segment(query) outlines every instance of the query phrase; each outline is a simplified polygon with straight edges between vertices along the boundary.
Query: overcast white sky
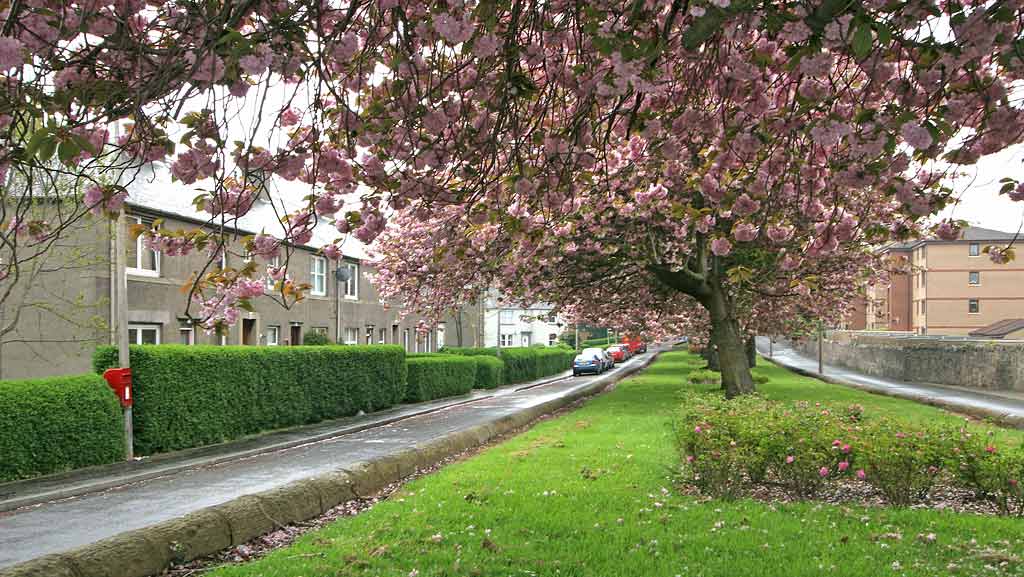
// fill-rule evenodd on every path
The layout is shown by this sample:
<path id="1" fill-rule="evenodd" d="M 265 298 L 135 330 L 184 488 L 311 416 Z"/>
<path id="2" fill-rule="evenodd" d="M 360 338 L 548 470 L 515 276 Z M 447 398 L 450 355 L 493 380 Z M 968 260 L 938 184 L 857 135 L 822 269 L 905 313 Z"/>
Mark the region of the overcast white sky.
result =
<path id="1" fill-rule="evenodd" d="M 985 157 L 976 165 L 963 171 L 969 176 L 952 181 L 953 188 L 960 193 L 960 203 L 946 209 L 941 215 L 965 220 L 974 225 L 1009 232 L 1015 232 L 1021 224 L 1024 213 L 1024 202 L 1015 202 L 998 193 L 1001 186 L 999 180 L 1005 177 L 1024 178 L 1024 145 L 1016 145 L 998 153 Z"/>

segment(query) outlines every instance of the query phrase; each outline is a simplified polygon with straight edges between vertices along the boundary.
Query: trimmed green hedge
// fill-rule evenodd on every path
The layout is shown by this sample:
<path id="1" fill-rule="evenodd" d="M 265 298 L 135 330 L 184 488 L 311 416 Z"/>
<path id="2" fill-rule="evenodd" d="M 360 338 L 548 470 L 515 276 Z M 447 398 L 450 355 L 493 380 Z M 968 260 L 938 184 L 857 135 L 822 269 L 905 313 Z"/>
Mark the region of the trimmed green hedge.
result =
<path id="1" fill-rule="evenodd" d="M 514 384 L 538 379 L 570 369 L 575 353 L 572 349 L 561 347 L 513 347 L 500 349 L 500 358 L 504 363 L 504 384 Z M 499 351 L 495 348 L 454 348 L 443 348 L 441 353 L 470 356 L 488 355 L 496 356 Z"/>
<path id="2" fill-rule="evenodd" d="M 408 372 L 405 402 L 420 402 L 468 393 L 473 389 L 477 373 L 477 364 L 474 359 L 462 356 L 437 354 L 410 357 L 406 361 Z"/>
<path id="3" fill-rule="evenodd" d="M 469 357 L 476 363 L 476 377 L 475 388 L 484 389 L 492 389 L 504 384 L 504 362 L 499 358 L 483 355 L 474 355 Z"/>
<path id="4" fill-rule="evenodd" d="M 268 430 L 316 422 L 390 407 L 405 398 L 406 364 L 403 348 L 391 345 L 275 347 L 229 346 L 143 345 L 130 347 L 135 399 L 135 441 L 138 454 L 151 454 L 217 443 Z M 116 348 L 98 347 L 94 356 L 94 367 L 98 373 L 117 364 Z"/>
<path id="5" fill-rule="evenodd" d="M 122 411 L 115 395 L 100 375 L 87 374 L 38 379 L 0 381 L 0 482 L 54 473 L 70 469 L 114 462 L 124 457 L 124 440 L 122 426 Z"/>

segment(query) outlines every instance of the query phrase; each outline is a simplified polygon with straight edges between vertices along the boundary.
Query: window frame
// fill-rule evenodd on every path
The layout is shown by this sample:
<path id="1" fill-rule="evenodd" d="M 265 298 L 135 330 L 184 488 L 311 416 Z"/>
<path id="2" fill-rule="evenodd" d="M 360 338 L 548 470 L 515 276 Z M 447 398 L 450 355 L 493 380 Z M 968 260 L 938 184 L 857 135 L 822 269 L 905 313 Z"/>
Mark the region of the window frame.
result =
<path id="1" fill-rule="evenodd" d="M 265 346 L 280 346 L 280 333 L 281 329 L 280 325 L 267 325 L 266 329 L 265 342 Z M 274 336 L 274 341 L 271 340 L 271 334 L 275 335 Z"/>
<path id="2" fill-rule="evenodd" d="M 126 253 L 126 275 L 155 278 L 161 277 L 161 253 L 158 251 L 146 249 L 143 242 L 143 235 L 139 235 L 135 240 L 136 244 L 134 266 L 127 263 L 128 257 Z M 153 253 L 155 270 L 141 268 L 143 251 L 149 251 Z M 127 220 L 135 224 L 144 224 L 145 222 L 141 215 L 126 215 Z"/>
<path id="3" fill-rule="evenodd" d="M 358 327 L 346 327 L 343 334 L 344 344 L 349 345 L 359 345 L 359 334 L 360 332 Z M 350 335 L 351 336 L 355 337 L 350 339 Z"/>
<path id="4" fill-rule="evenodd" d="M 976 243 L 972 242 L 973 243 L 969 243 L 968 256 L 973 258 L 974 257 L 981 257 L 980 243 Z"/>
<path id="5" fill-rule="evenodd" d="M 980 286 L 981 284 L 980 271 L 969 271 L 968 276 L 968 282 L 969 286 Z"/>
<path id="6" fill-rule="evenodd" d="M 274 257 L 267 262 L 266 268 L 274 267 L 275 268 L 280 268 L 280 255 Z M 265 290 L 275 290 L 276 284 L 278 282 L 268 275 L 265 284 Z"/>
<path id="7" fill-rule="evenodd" d="M 325 257 L 313 255 L 311 260 L 310 271 L 310 294 L 313 296 L 327 296 L 328 292 L 327 283 L 327 261 Z M 318 290 L 317 283 L 319 279 L 321 286 Z M 318 264 L 321 271 L 317 272 Z"/>
<path id="8" fill-rule="evenodd" d="M 191 346 L 195 345 L 195 332 L 194 328 L 190 327 L 183 327 L 179 327 L 179 344 Z M 187 333 L 188 335 L 186 342 L 181 342 L 183 336 Z"/>
<path id="9" fill-rule="evenodd" d="M 499 309 L 499 323 L 509 325 L 515 324 L 516 319 L 515 315 L 515 311 L 511 309 Z"/>
<path id="10" fill-rule="evenodd" d="M 980 299 L 974 298 L 968 300 L 968 314 L 980 314 Z"/>
<path id="11" fill-rule="evenodd" d="M 350 276 L 348 280 L 344 282 L 342 293 L 342 297 L 347 300 L 359 300 L 359 264 L 351 262 L 344 262 L 340 265 L 350 271 Z"/>
<path id="12" fill-rule="evenodd" d="M 151 323 L 128 323 L 127 328 L 129 332 L 129 344 L 133 344 L 140 345 L 144 344 L 141 337 L 143 330 L 153 330 L 156 336 L 155 341 L 153 344 L 158 345 L 162 343 L 162 325 Z M 130 330 L 136 330 L 137 339 L 133 342 L 130 337 Z"/>
<path id="13" fill-rule="evenodd" d="M 500 342 L 503 344 L 499 345 L 504 348 L 510 348 L 514 346 L 514 333 L 501 333 L 499 336 Z M 505 341 L 507 336 L 507 342 Z"/>

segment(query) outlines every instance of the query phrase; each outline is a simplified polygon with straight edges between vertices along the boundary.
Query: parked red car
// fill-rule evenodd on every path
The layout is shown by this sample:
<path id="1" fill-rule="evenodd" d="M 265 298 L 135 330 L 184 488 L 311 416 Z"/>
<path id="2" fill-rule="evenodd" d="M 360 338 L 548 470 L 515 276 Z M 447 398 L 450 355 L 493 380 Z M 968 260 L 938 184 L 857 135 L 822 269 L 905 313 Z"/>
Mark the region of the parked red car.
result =
<path id="1" fill-rule="evenodd" d="M 623 336 L 622 341 L 623 344 L 629 347 L 630 351 L 634 354 L 646 353 L 647 349 L 646 343 L 637 337 L 627 336 Z"/>
<path id="2" fill-rule="evenodd" d="M 607 346 L 606 350 L 616 363 L 623 362 L 627 360 L 627 347 L 624 345 L 612 345 L 608 347 Z"/>

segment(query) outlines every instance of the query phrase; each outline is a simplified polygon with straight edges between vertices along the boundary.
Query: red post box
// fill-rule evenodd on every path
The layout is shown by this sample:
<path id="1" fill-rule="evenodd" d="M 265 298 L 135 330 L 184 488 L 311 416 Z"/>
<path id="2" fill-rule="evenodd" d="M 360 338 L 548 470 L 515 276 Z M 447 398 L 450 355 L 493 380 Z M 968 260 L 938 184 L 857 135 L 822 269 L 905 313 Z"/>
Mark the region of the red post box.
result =
<path id="1" fill-rule="evenodd" d="M 112 368 L 106 370 L 103 374 L 103 376 L 118 397 L 123 408 L 131 407 L 133 403 L 131 379 L 131 368 Z"/>

